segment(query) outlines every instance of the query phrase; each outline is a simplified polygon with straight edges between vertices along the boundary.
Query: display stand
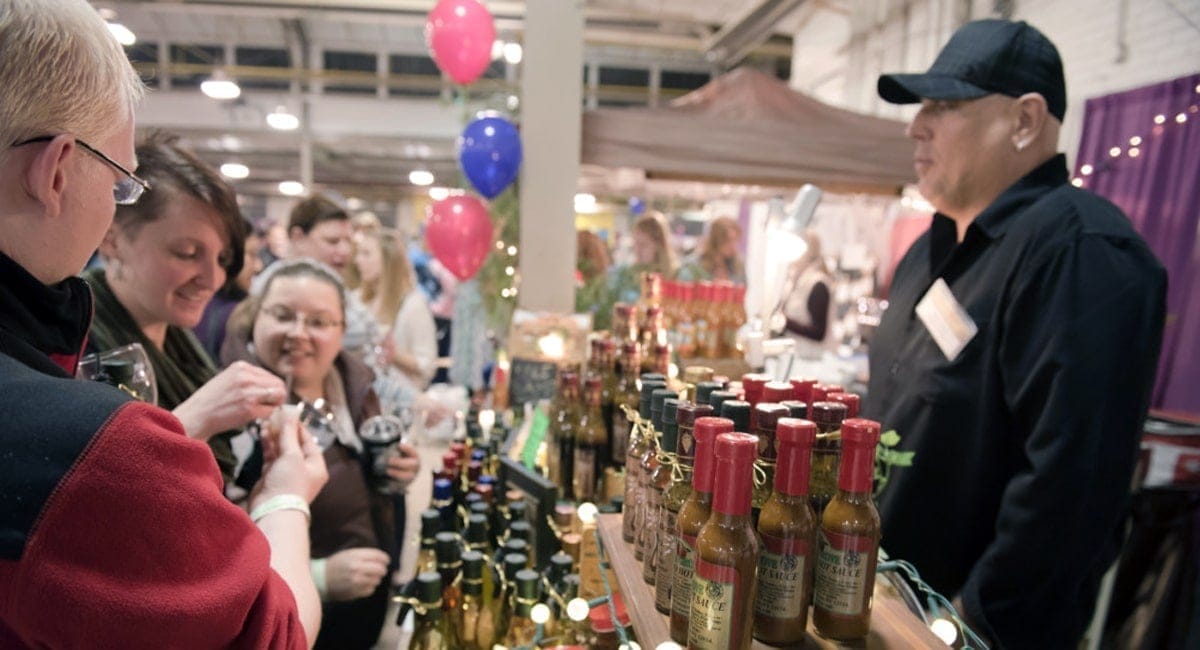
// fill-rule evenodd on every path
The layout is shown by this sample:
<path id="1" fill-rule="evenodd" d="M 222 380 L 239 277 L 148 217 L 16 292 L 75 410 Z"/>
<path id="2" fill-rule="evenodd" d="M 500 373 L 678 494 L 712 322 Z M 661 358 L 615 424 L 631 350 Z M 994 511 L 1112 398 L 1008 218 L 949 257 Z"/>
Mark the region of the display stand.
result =
<path id="1" fill-rule="evenodd" d="M 607 514 L 598 516 L 598 525 L 606 554 L 615 573 L 640 645 L 644 648 L 655 648 L 664 641 L 670 640 L 668 618 L 657 611 L 654 604 L 654 588 L 643 581 L 641 565 L 637 562 L 630 547 L 621 537 L 621 514 Z M 849 648 L 865 648 L 883 650 L 908 650 L 920 648 L 947 648 L 946 644 L 933 634 L 930 629 L 908 610 L 898 595 L 882 580 L 876 580 L 870 634 L 866 639 L 853 642 L 837 642 L 824 639 L 813 630 L 810 615 L 806 643 L 796 647 L 826 649 Z M 771 650 L 771 646 L 755 641 L 752 645 L 753 650 Z"/>

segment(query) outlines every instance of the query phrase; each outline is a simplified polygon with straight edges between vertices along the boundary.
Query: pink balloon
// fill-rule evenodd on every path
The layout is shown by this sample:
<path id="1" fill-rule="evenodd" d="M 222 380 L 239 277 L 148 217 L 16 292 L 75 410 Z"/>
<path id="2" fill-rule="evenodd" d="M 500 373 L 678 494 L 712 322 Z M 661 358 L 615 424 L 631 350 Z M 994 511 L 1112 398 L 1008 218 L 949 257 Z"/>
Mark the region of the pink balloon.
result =
<path id="1" fill-rule="evenodd" d="M 426 242 L 431 253 L 460 280 L 467 280 L 477 273 L 492 248 L 493 226 L 487 209 L 481 201 L 471 196 L 459 195 L 436 201 L 430 206 L 426 228 Z"/>
<path id="2" fill-rule="evenodd" d="M 441 70 L 459 84 L 469 84 L 478 78 L 490 64 L 495 32 L 492 14 L 476 0 L 440 0 L 428 15 L 425 30 L 426 42 L 436 63 Z"/>

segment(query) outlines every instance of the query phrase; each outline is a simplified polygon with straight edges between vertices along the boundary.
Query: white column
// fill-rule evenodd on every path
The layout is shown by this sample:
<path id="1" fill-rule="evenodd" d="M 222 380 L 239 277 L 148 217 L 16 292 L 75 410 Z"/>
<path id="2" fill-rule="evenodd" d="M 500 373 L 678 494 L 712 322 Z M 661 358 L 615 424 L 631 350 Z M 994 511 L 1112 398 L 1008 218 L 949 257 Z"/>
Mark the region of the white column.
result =
<path id="1" fill-rule="evenodd" d="M 582 86 L 580 76 L 583 63 L 583 0 L 529 0 L 526 4 L 521 100 L 521 135 L 524 154 L 520 190 L 521 221 L 520 252 L 521 283 L 519 305 L 530 310 L 569 313 L 573 311 L 576 246 L 573 199 L 579 182 Z"/>

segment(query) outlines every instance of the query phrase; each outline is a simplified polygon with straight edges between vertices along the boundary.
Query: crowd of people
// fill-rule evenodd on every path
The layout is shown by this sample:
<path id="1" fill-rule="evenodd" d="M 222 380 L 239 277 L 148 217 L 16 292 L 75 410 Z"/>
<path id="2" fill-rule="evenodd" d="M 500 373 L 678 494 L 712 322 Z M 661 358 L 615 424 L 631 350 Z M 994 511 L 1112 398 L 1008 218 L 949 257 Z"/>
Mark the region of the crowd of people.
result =
<path id="1" fill-rule="evenodd" d="M 145 88 L 103 21 L 85 0 L 0 0 L 0 360 L 0 638 L 0 647 L 373 647 L 381 629 L 404 535 L 404 488 L 420 471 L 416 450 L 401 442 L 378 464 L 358 433 L 363 423 L 380 414 L 434 419 L 445 413 L 422 393 L 436 372 L 437 324 L 405 238 L 319 194 L 297 202 L 286 222 L 257 235 L 242 217 L 233 188 L 171 136 L 153 135 L 136 144 L 134 116 Z M 1092 611 L 1101 577 L 1120 547 L 1138 429 L 1146 412 L 1164 319 L 1165 272 L 1119 210 L 1088 192 L 1071 188 L 1057 142 L 1066 103 L 1061 61 L 1053 44 L 1026 23 L 984 20 L 960 28 L 927 74 L 884 75 L 878 91 L 887 102 L 922 104 L 910 125 L 920 189 L 939 212 L 900 263 L 870 357 L 870 382 L 862 413 L 903 432 L 903 448 L 916 451 L 916 466 L 895 476 L 880 502 L 885 548 L 920 567 L 931 585 L 952 596 L 967 621 L 997 647 L 1068 647 L 1076 643 Z M 632 262 L 612 267 L 605 244 L 589 232 L 578 235 L 581 282 L 597 288 L 590 309 L 602 329 L 615 301 L 636 302 L 642 272 L 685 281 L 746 282 L 735 219 L 713 219 L 698 247 L 678 265 L 663 216 L 647 213 L 632 224 Z M 787 329 L 818 341 L 828 328 L 829 284 L 818 241 L 809 239 L 805 254 L 789 270 L 790 289 L 779 307 Z M 116 388 L 73 378 L 81 356 L 132 344 L 141 345 L 156 378 L 157 406 Z M 97 249 L 100 265 L 79 274 Z"/>

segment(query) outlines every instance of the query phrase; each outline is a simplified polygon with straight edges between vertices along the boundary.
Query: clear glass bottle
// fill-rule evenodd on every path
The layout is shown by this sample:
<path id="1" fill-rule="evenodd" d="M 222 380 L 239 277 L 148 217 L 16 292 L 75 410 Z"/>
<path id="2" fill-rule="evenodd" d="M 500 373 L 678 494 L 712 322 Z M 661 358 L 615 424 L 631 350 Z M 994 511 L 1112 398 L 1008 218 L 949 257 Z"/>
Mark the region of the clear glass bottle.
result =
<path id="1" fill-rule="evenodd" d="M 675 398 L 668 398 L 663 401 L 663 406 L 660 419 L 662 430 L 657 466 L 651 475 L 648 484 L 648 508 L 655 514 L 646 526 L 654 528 L 647 530 L 643 564 L 643 580 L 650 585 L 655 585 L 659 555 L 658 546 L 664 542 L 667 534 L 665 523 L 664 494 L 670 484 L 673 471 L 673 465 L 670 459 L 674 454 L 677 441 L 677 426 L 675 418 L 679 400 Z"/>
<path id="2" fill-rule="evenodd" d="M 494 581 L 485 579 L 485 574 L 491 573 L 484 562 L 484 556 L 476 551 L 468 551 L 462 555 L 463 569 L 462 590 L 463 594 L 461 609 L 462 614 L 461 641 L 467 650 L 492 650 L 493 645 L 499 640 L 497 636 L 497 609 L 493 594 L 487 589 Z"/>
<path id="3" fill-rule="evenodd" d="M 880 519 L 873 500 L 874 457 L 880 434 L 880 423 L 856 418 L 842 422 L 842 457 L 838 475 L 838 491 L 825 509 L 820 528 L 821 540 L 815 575 L 813 622 L 818 633 L 830 639 L 845 640 L 865 638 L 869 632 L 875 574 L 880 535 Z"/>
<path id="4" fill-rule="evenodd" d="M 638 427 L 632 425 L 626 451 L 626 472 L 622 535 L 626 542 L 635 544 L 637 525 L 641 516 L 640 505 L 643 497 L 642 488 L 643 479 L 641 468 L 641 459 L 650 447 L 652 441 L 650 437 L 641 434 Z M 649 421 L 651 396 L 654 390 L 665 387 L 665 381 L 642 379 L 640 387 L 638 416 L 641 420 Z"/>
<path id="5" fill-rule="evenodd" d="M 418 573 L 437 572 L 436 540 L 436 535 L 442 531 L 442 524 L 441 513 L 436 509 L 431 508 L 422 512 L 420 517 L 421 525 L 421 531 L 416 569 Z"/>
<path id="6" fill-rule="evenodd" d="M 678 514 L 692 491 L 692 478 L 695 459 L 695 441 L 694 426 L 696 418 L 708 416 L 712 410 L 707 404 L 700 405 L 690 402 L 683 402 L 676 405 L 675 420 L 676 433 L 675 454 L 676 470 L 672 472 L 670 482 L 664 491 L 660 517 L 660 530 L 657 548 L 655 587 L 655 607 L 660 613 L 671 615 L 674 585 L 674 577 L 678 553 Z M 670 406 L 669 399 L 666 408 Z"/>
<path id="7" fill-rule="evenodd" d="M 613 465 L 619 467 L 625 467 L 626 457 L 630 443 L 630 435 L 634 422 L 627 417 L 623 407 L 638 411 L 640 397 L 638 386 L 638 372 L 640 368 L 640 357 L 636 343 L 627 341 L 622 344 L 617 363 L 618 376 L 614 396 L 614 405 L 612 417 L 612 431 L 610 451 Z"/>
<path id="8" fill-rule="evenodd" d="M 639 477 L 640 484 L 638 492 L 635 557 L 640 563 L 645 561 L 647 547 L 651 542 L 657 529 L 657 509 L 651 507 L 653 475 L 659 464 L 658 452 L 661 447 L 662 419 L 662 407 L 666 399 L 677 398 L 675 391 L 664 388 L 652 390 L 651 399 L 650 420 L 654 438 L 647 446 L 639 461 L 640 468 Z"/>
<path id="9" fill-rule="evenodd" d="M 531 618 L 532 608 L 540 602 L 540 575 L 535 571 L 524 569 L 517 572 L 515 576 L 516 583 L 512 615 L 505 638 L 504 645 L 511 648 L 533 647 L 534 640 L 537 630 L 537 626 Z"/>
<path id="10" fill-rule="evenodd" d="M 815 557 L 817 524 L 807 497 L 811 452 L 816 436 L 816 425 L 809 421 L 784 417 L 778 421 L 775 434 L 779 451 L 773 492 L 761 512 L 757 527 L 764 546 L 759 558 L 758 571 L 758 589 L 755 601 L 754 638 L 773 646 L 797 646 L 805 642 L 809 603 L 811 598 L 813 566 Z"/>
<path id="11" fill-rule="evenodd" d="M 749 648 L 751 643 L 759 541 L 750 521 L 753 463 L 757 455 L 757 439 L 751 434 L 734 432 L 719 434 L 716 439 L 714 452 L 716 463 L 714 484 L 722 487 L 714 495 L 712 513 L 697 537 L 688 645 L 693 650 L 726 650 L 732 648 Z"/>
<path id="12" fill-rule="evenodd" d="M 453 650 L 460 647 L 455 628 L 450 627 L 448 619 L 443 614 L 441 599 L 443 590 L 441 576 L 435 572 L 425 572 L 417 576 L 417 597 L 421 604 L 416 613 L 416 623 L 408 646 L 409 650 Z"/>

